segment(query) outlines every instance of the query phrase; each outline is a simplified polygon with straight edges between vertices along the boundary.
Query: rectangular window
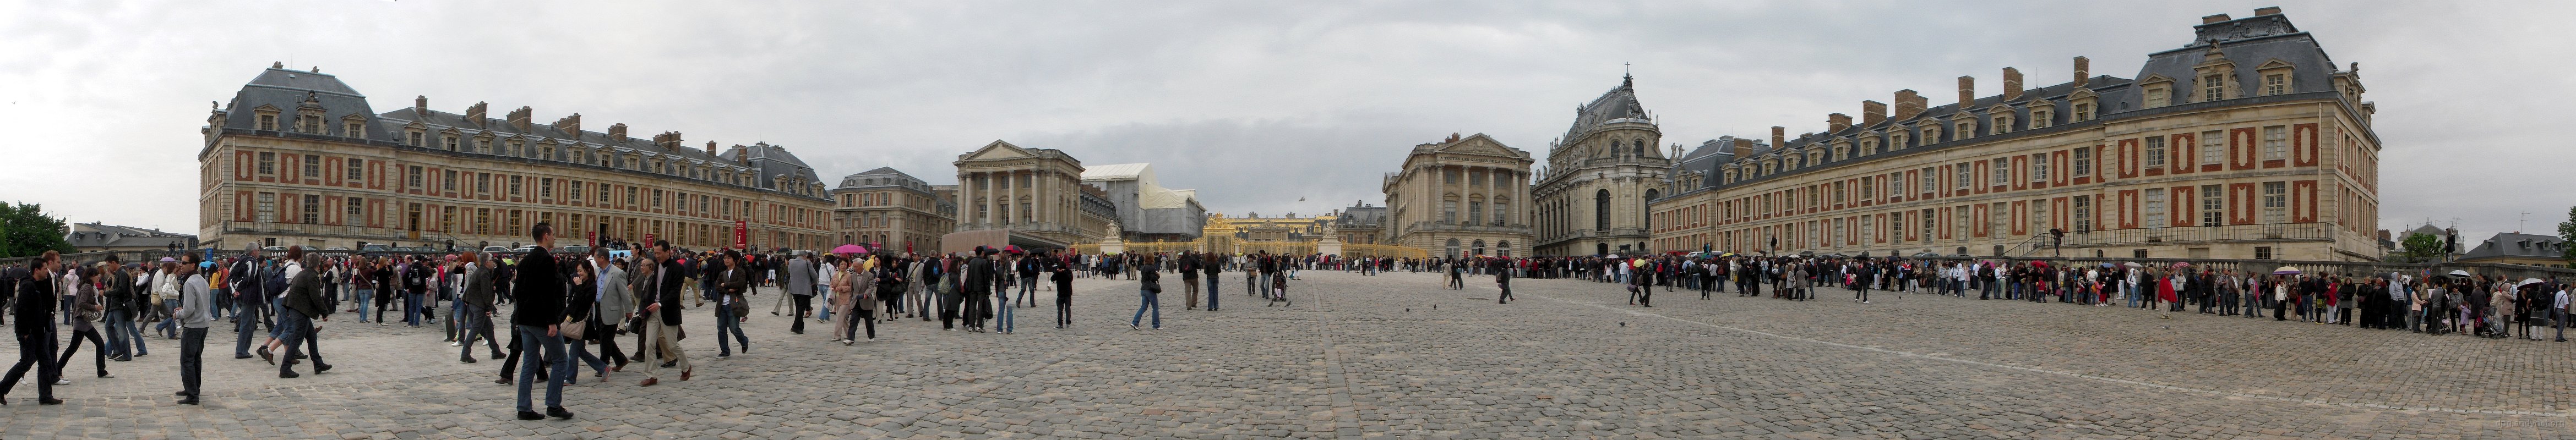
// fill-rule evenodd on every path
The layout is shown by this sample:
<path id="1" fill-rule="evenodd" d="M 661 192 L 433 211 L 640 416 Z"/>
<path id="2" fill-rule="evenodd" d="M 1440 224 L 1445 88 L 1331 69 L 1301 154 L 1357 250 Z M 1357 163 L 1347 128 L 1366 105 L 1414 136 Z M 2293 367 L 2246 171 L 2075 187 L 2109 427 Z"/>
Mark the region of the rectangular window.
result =
<path id="1" fill-rule="evenodd" d="M 303 159 L 303 177 L 310 179 L 319 179 L 321 176 L 321 160 L 319 155 L 305 155 Z"/>
<path id="2" fill-rule="evenodd" d="M 1494 206 L 1494 215 L 1492 219 L 1492 224 L 1496 226 L 1502 226 L 1506 224 L 1509 203 L 1503 202 L 1497 202 Z"/>
<path id="3" fill-rule="evenodd" d="M 1442 223 L 1447 224 L 1455 224 L 1457 221 L 1457 214 L 1458 206 L 1456 201 L 1443 201 L 1443 206 Z"/>
<path id="4" fill-rule="evenodd" d="M 2204 185 L 2199 188 L 2201 222 L 2202 226 L 2213 227 L 2224 225 L 2224 199 L 2222 190 L 2220 185 Z"/>
<path id="5" fill-rule="evenodd" d="M 507 176 L 507 184 L 508 196 L 515 197 L 522 195 L 522 176 L 511 175 L 513 176 Z"/>
<path id="6" fill-rule="evenodd" d="M 2089 146 L 2072 149 L 2070 177 L 2089 177 L 2091 172 L 2092 151 Z"/>
<path id="7" fill-rule="evenodd" d="M 1922 179 L 1919 188 L 1924 191 L 1928 192 L 1938 188 L 1938 173 L 1936 168 L 1923 168 L 1918 173 Z"/>
<path id="8" fill-rule="evenodd" d="M 580 202 L 584 200 L 584 182 L 578 181 L 569 181 L 567 190 L 570 200 L 576 202 Z"/>
<path id="9" fill-rule="evenodd" d="M 475 177 L 473 186 L 475 194 L 490 194 L 491 190 L 491 175 L 487 173 L 475 173 Z"/>
<path id="10" fill-rule="evenodd" d="M 320 215 L 321 195 L 309 194 L 303 196 L 303 202 L 300 207 L 302 215 L 302 223 L 307 224 L 320 224 Z"/>
<path id="11" fill-rule="evenodd" d="M 2288 149 L 2287 142 L 2287 131 L 2285 126 L 2269 126 L 2263 128 L 2262 149 L 2264 160 L 2283 160 L 2287 158 Z"/>
<path id="12" fill-rule="evenodd" d="M 1973 179 L 1973 168 L 1969 162 L 1963 162 L 1954 166 L 1956 173 L 1955 181 L 1957 189 L 1964 190 L 1968 189 L 1972 183 Z"/>
<path id="13" fill-rule="evenodd" d="M 257 173 L 263 175 L 270 175 L 275 173 L 275 153 L 271 152 L 260 152 L 257 156 Z"/>
<path id="14" fill-rule="evenodd" d="M 362 137 L 364 133 L 364 126 L 362 123 L 353 121 L 346 124 L 343 135 L 349 137 Z"/>
<path id="15" fill-rule="evenodd" d="M 2197 141 L 2198 145 L 2200 158 L 2198 164 L 2203 165 L 2221 165 L 2226 163 L 2226 147 L 2224 143 L 2225 136 L 2223 131 L 2207 131 L 2202 133 Z"/>
<path id="16" fill-rule="evenodd" d="M 2151 87 L 2146 89 L 2145 94 L 2143 108 L 2153 108 L 2165 106 L 2169 104 L 2171 92 L 2164 87 Z"/>
<path id="17" fill-rule="evenodd" d="M 2049 158 L 2047 154 L 2036 154 L 2031 156 L 2031 181 L 2036 182 L 2044 182 L 2048 180 L 2049 164 Z"/>
<path id="18" fill-rule="evenodd" d="M 2072 206 L 2073 227 L 2076 232 L 2088 232 L 2092 227 L 2092 209 L 2090 196 L 2080 195 L 2073 197 L 2071 202 Z"/>
<path id="19" fill-rule="evenodd" d="M 1903 178 L 1892 177 L 1896 175 L 1891 173 L 1891 177 L 1886 179 L 1888 183 L 1888 190 L 1887 192 L 1891 199 L 1901 197 L 1905 192 L 1905 182 Z"/>
<path id="20" fill-rule="evenodd" d="M 2033 234 L 2044 234 L 2051 226 L 2051 219 L 2049 215 L 2050 201 L 2046 199 L 2037 199 L 2030 202 L 2031 209 L 2028 220 L 2029 226 L 2028 230 Z"/>
<path id="21" fill-rule="evenodd" d="M 550 178 L 541 178 L 539 181 L 539 188 L 538 197 L 550 199 L 554 196 L 554 179 Z"/>
<path id="22" fill-rule="evenodd" d="M 450 170 L 445 172 L 441 181 L 442 191 L 455 191 L 460 180 L 456 171 Z"/>
<path id="23" fill-rule="evenodd" d="M 1999 186 L 2008 184 L 2011 173 L 2009 158 L 1998 158 L 1993 161 L 1993 167 L 1991 178 L 1992 184 Z"/>
<path id="24" fill-rule="evenodd" d="M 365 198 L 351 197 L 346 199 L 345 216 L 346 222 L 357 223 L 361 223 L 357 219 L 364 219 L 363 209 Z"/>
<path id="25" fill-rule="evenodd" d="M 352 182 L 363 181 L 363 176 L 365 160 L 356 158 L 348 158 L 343 161 L 346 163 L 346 175 L 345 179 Z"/>
<path id="26" fill-rule="evenodd" d="M 1483 202 L 1469 202 L 1469 213 L 1468 218 L 1471 219 L 1471 224 L 1473 219 L 1479 219 L 1483 218 Z"/>
<path id="27" fill-rule="evenodd" d="M 625 188 L 625 202 L 626 206 L 633 207 L 638 205 L 638 188 L 629 186 Z"/>
<path id="28" fill-rule="evenodd" d="M 2085 121 L 2093 119 L 2093 104 L 2089 103 L 2078 103 L 2074 105 L 2074 121 Z"/>
<path id="29" fill-rule="evenodd" d="M 2224 76 L 2219 74 L 2204 75 L 2201 80 L 2204 90 L 2203 102 L 2216 101 L 2225 99 L 2225 85 Z"/>
<path id="30" fill-rule="evenodd" d="M 2254 259 L 2261 260 L 2266 260 L 2273 259 L 2273 248 L 2270 246 L 2258 246 L 2254 248 Z"/>
<path id="31" fill-rule="evenodd" d="M 2261 187 L 2261 198 L 2262 222 L 2269 224 L 2286 223 L 2287 196 L 2286 182 L 2262 182 Z"/>
<path id="32" fill-rule="evenodd" d="M 2160 188 L 2145 189 L 2145 211 L 2144 216 L 2146 220 L 2143 226 L 2151 228 L 2167 227 L 2167 218 L 2165 190 Z"/>
<path id="33" fill-rule="evenodd" d="M 416 189 L 423 187 L 424 172 L 422 167 L 418 166 L 409 166 L 407 174 L 407 187 Z"/>
<path id="34" fill-rule="evenodd" d="M 2287 93 L 2287 78 L 2286 74 L 2276 74 L 2264 75 L 2264 95 L 2277 95 Z"/>
<path id="35" fill-rule="evenodd" d="M 258 129 L 272 131 L 276 130 L 277 124 L 275 115 L 262 114 L 257 116 L 257 121 Z"/>
<path id="36" fill-rule="evenodd" d="M 415 132 L 417 131 L 408 133 L 406 145 L 415 146 L 419 146 L 423 145 L 423 133 Z"/>
<path id="37" fill-rule="evenodd" d="M 257 194 L 256 211 L 255 220 L 259 222 L 276 222 L 276 193 L 263 192 Z"/>
<path id="38" fill-rule="evenodd" d="M 2167 160 L 2166 139 L 2162 136 L 2150 136 L 2145 139 L 2143 158 L 2145 168 L 2156 169 L 2165 167 Z"/>
<path id="39" fill-rule="evenodd" d="M 459 139 L 453 136 L 442 136 L 442 146 L 445 150 L 452 151 L 458 150 L 459 146 Z"/>

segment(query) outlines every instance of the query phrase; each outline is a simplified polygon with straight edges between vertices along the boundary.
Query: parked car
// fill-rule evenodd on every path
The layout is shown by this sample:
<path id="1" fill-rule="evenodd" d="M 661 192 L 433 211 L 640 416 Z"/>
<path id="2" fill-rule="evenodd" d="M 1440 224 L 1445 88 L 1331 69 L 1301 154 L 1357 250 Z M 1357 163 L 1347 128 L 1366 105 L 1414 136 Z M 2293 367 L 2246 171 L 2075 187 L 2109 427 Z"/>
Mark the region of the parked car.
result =
<path id="1" fill-rule="evenodd" d="M 559 249 L 557 253 L 573 255 L 586 255 L 590 253 L 592 249 L 590 246 L 582 245 L 576 245 L 572 246 L 566 246 Z"/>

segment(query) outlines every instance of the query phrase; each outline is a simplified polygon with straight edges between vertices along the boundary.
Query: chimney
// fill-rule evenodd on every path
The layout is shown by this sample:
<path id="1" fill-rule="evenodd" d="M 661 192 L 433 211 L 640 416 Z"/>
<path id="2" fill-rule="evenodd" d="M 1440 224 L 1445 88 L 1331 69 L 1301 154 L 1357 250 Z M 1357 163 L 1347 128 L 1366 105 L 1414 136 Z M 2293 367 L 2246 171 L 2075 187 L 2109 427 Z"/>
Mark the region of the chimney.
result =
<path id="1" fill-rule="evenodd" d="M 1876 101 L 1865 100 L 1862 104 L 1863 122 L 1863 126 L 1873 126 L 1886 120 L 1887 116 L 1887 105 Z"/>
<path id="2" fill-rule="evenodd" d="M 1748 160 L 1753 154 L 1752 144 L 1749 140 L 1740 138 L 1732 138 L 1728 140 L 1731 144 L 1731 150 L 1736 160 Z M 1778 144 L 1774 144 L 1773 148 L 1778 148 Z"/>
<path id="3" fill-rule="evenodd" d="M 2016 100 L 2021 96 L 2022 88 L 2022 78 L 2020 72 L 2016 69 L 2011 67 L 2007 67 L 2002 70 L 2003 77 L 2002 82 L 2002 100 L 2008 102 Z"/>
<path id="4" fill-rule="evenodd" d="M 1895 108 L 1894 119 L 1901 121 L 1911 119 L 1922 113 L 1926 108 L 1926 101 L 1918 92 L 1908 89 L 1895 92 L 1893 100 Z"/>
<path id="5" fill-rule="evenodd" d="M 508 113 L 506 117 L 509 124 L 514 127 L 517 131 L 524 132 L 530 131 L 532 120 L 532 108 L 524 106 Z"/>
<path id="6" fill-rule="evenodd" d="M 2088 84 L 2089 74 L 2089 59 L 2082 56 L 2073 57 L 2073 86 L 2080 88 L 2084 87 Z"/>
<path id="7" fill-rule="evenodd" d="M 580 114 L 575 113 L 553 123 L 552 126 L 562 132 L 567 136 L 577 140 L 581 134 L 580 123 Z"/>
<path id="8" fill-rule="evenodd" d="M 426 99 L 425 95 L 416 95 L 415 104 L 414 108 L 417 113 L 425 115 L 428 111 L 427 99 Z"/>
<path id="9" fill-rule="evenodd" d="M 608 134 L 611 140 L 619 141 L 623 141 L 627 140 L 627 125 L 622 123 L 615 123 L 610 126 Z"/>
<path id="10" fill-rule="evenodd" d="M 1840 131 L 1851 126 L 1852 120 L 1848 115 L 1838 113 L 1828 114 L 1829 129 L 1827 133 Z"/>
<path id="11" fill-rule="evenodd" d="M 711 156 L 715 156 L 718 154 L 717 149 L 717 143 L 714 141 L 708 141 L 705 145 L 705 152 Z"/>
<path id="12" fill-rule="evenodd" d="M 2276 7 L 2268 7 L 2258 8 L 2254 10 L 2255 16 L 2264 16 L 2281 15 L 2282 11 L 2280 7 L 2274 6 Z"/>
<path id="13" fill-rule="evenodd" d="M 488 103 L 484 102 L 478 102 L 466 109 L 465 122 L 479 127 L 483 125 L 487 118 L 487 109 Z"/>
<path id="14" fill-rule="evenodd" d="M 2231 19 L 2228 15 L 2223 13 L 2203 17 L 2203 24 L 2210 24 L 2228 21 Z"/>
<path id="15" fill-rule="evenodd" d="M 1973 104 L 1975 100 L 1975 79 L 1971 76 L 1962 76 L 1957 79 L 1958 95 L 1958 107 L 1963 111 Z"/>
<path id="16" fill-rule="evenodd" d="M 1781 126 L 1773 126 L 1771 129 L 1771 136 L 1770 140 L 1771 144 L 1774 148 L 1779 148 L 1785 145 L 1785 128 Z"/>

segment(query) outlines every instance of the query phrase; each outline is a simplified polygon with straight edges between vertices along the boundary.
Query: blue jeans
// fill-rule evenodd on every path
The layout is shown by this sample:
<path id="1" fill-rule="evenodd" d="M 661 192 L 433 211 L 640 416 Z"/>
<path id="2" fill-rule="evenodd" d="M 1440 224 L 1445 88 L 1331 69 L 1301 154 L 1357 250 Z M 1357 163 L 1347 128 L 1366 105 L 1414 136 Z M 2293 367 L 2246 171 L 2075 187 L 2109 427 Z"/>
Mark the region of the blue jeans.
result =
<path id="1" fill-rule="evenodd" d="M 312 318 L 290 308 L 279 308 L 278 323 L 273 329 L 278 330 L 284 351 L 278 355 L 291 360 L 300 352 L 309 355 L 310 359 L 317 369 L 326 364 L 318 350 L 318 343 Z M 281 373 L 291 371 L 293 364 L 280 362 Z"/>
<path id="2" fill-rule="evenodd" d="M 1152 310 L 1153 314 L 1152 328 L 1160 329 L 1158 294 L 1140 288 L 1141 301 L 1134 318 L 1131 319 L 1131 327 L 1143 325 L 1143 320 L 1148 309 Z"/>
<path id="3" fill-rule="evenodd" d="M 1205 279 L 1206 287 L 1205 291 L 1206 297 L 1206 309 L 1211 311 L 1218 310 L 1218 298 L 1222 295 L 1218 295 L 1218 277 L 1214 276 L 1207 276 Z"/>
<path id="4" fill-rule="evenodd" d="M 728 356 L 732 353 L 732 349 L 727 343 L 727 334 L 733 336 L 747 352 L 749 344 L 748 337 L 743 332 L 740 326 L 740 321 L 733 314 L 731 305 L 720 302 L 716 307 L 716 313 L 718 320 L 716 338 L 719 344 L 720 356 Z"/>
<path id="5" fill-rule="evenodd" d="M 361 322 L 369 321 L 370 319 L 368 314 L 372 305 L 374 295 L 372 289 L 356 289 L 355 291 L 359 320 Z"/>
<path id="6" fill-rule="evenodd" d="M 1024 307 L 1034 305 L 1033 299 L 1038 285 L 1038 277 L 1034 276 L 1024 276 L 1018 278 L 1020 287 L 1019 298 Z"/>
<path id="7" fill-rule="evenodd" d="M 516 409 L 523 412 L 536 412 L 531 405 L 531 393 L 542 359 L 553 359 L 547 364 L 549 380 L 546 385 L 545 403 L 548 408 L 562 407 L 562 385 L 573 378 L 572 358 L 565 355 L 565 343 L 560 337 L 547 335 L 547 328 L 542 326 L 517 325 L 524 354 L 519 368 Z"/>
<path id="8" fill-rule="evenodd" d="M 107 342 L 105 352 L 110 358 L 126 357 L 132 355 L 139 339 L 139 331 L 134 330 L 134 325 L 129 312 L 121 310 L 111 310 L 106 312 L 102 330 L 105 334 Z"/>
<path id="9" fill-rule="evenodd" d="M 161 331 L 165 337 L 176 339 L 181 332 L 181 326 L 177 325 L 179 320 L 174 316 L 171 316 L 164 319 L 154 327 L 156 331 Z M 182 306 L 181 301 L 176 299 L 163 300 L 163 308 L 169 310 L 176 310 Z"/>
<path id="10" fill-rule="evenodd" d="M 822 305 L 815 306 L 816 312 L 815 317 L 819 320 L 829 320 L 831 314 L 830 299 L 831 291 L 828 285 L 817 285 L 816 290 L 817 294 L 813 297 Z"/>
<path id="11" fill-rule="evenodd" d="M 996 322 L 994 326 L 996 331 L 1005 332 L 1011 332 L 1013 325 L 1013 307 L 1009 306 L 1010 296 L 1008 292 L 1004 291 L 997 295 L 997 306 L 994 310 Z"/>
<path id="12" fill-rule="evenodd" d="M 423 321 L 421 315 L 424 294 L 406 294 L 404 311 L 405 316 L 404 321 L 407 325 L 416 326 L 420 325 Z"/>
<path id="13" fill-rule="evenodd" d="M 258 332 L 259 325 L 258 314 L 255 310 L 260 307 L 261 302 L 255 300 L 238 300 L 234 302 L 240 309 L 235 312 L 237 338 L 236 357 L 243 357 L 250 356 L 253 335 Z"/>

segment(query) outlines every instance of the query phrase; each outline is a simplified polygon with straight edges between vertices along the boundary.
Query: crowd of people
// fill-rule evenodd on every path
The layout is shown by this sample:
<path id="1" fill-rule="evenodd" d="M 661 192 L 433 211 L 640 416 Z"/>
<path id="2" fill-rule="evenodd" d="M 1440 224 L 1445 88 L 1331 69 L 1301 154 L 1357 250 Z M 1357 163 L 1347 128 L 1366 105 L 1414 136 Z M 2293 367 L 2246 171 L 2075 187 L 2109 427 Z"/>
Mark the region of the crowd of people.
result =
<path id="1" fill-rule="evenodd" d="M 571 418 L 561 394 L 586 369 L 599 381 L 641 363 L 639 386 L 656 386 L 666 370 L 690 381 L 695 367 L 677 342 L 687 337 L 684 309 L 707 308 L 721 360 L 752 349 L 743 327 L 762 288 L 787 296 L 772 302 L 771 314 L 789 316 L 791 334 L 804 334 L 810 317 L 843 346 L 878 339 L 878 325 L 899 320 L 937 321 L 939 330 L 1014 334 L 1016 310 L 1052 300 L 1055 328 L 1072 328 L 1073 281 L 1086 278 L 1137 280 L 1140 297 L 1129 323 L 1132 330 L 1162 329 L 1160 297 L 1166 272 L 1180 277 L 1185 310 L 1218 311 L 1225 272 L 1239 273 L 1245 296 L 1293 307 L 1289 287 L 1303 270 L 1340 270 L 1365 276 L 1394 271 L 1442 273 L 1446 288 L 1464 290 L 1470 277 L 1492 276 L 1498 303 L 1510 303 L 1512 278 L 1574 279 L 1623 285 L 1632 306 L 1653 307 L 1654 291 L 1697 290 L 1702 300 L 1723 293 L 1806 302 L 1828 286 L 1848 290 L 1852 301 L 1869 304 L 1871 291 L 2110 307 L 2260 318 L 2429 333 L 2541 339 L 2544 324 L 2563 342 L 2571 287 L 2556 280 L 2518 280 L 2460 272 L 2317 274 L 2285 267 L 2266 274 L 2184 264 L 2057 264 L 2029 261 L 1682 254 L 1584 257 L 1351 258 L 1329 255 L 1174 253 L 1075 254 L 986 247 L 946 255 L 845 248 L 831 252 L 684 251 L 656 243 L 600 246 L 572 254 L 540 245 L 520 252 L 328 255 L 297 246 L 272 255 L 256 250 L 213 259 L 195 252 L 151 262 L 125 262 L 112 255 L 92 264 L 73 263 L 50 251 L 30 264 L 0 268 L 0 304 L 8 305 L 21 357 L 0 382 L 1 397 L 33 371 L 41 404 L 60 404 L 53 392 L 86 342 L 98 379 L 115 378 L 108 366 L 148 355 L 148 337 L 181 341 L 178 404 L 200 403 L 202 358 L 209 329 L 221 320 L 234 327 L 234 358 L 275 364 L 280 378 L 299 378 L 298 365 L 309 362 L 312 374 L 329 373 L 320 343 L 333 314 L 354 314 L 359 324 L 439 326 L 461 363 L 477 363 L 476 348 L 502 363 L 494 383 L 517 384 L 519 419 Z M 536 244 L 555 242 L 547 224 L 529 230 Z M 544 385 L 544 413 L 533 404 L 539 382 Z"/>

